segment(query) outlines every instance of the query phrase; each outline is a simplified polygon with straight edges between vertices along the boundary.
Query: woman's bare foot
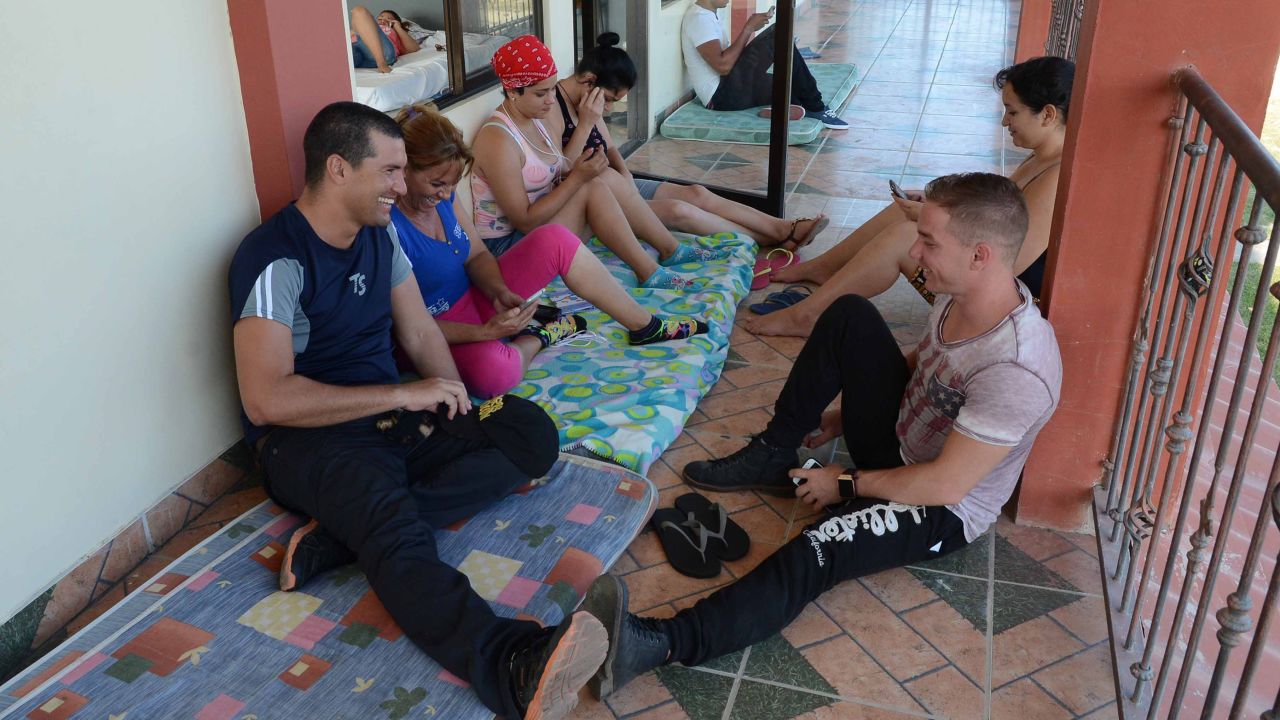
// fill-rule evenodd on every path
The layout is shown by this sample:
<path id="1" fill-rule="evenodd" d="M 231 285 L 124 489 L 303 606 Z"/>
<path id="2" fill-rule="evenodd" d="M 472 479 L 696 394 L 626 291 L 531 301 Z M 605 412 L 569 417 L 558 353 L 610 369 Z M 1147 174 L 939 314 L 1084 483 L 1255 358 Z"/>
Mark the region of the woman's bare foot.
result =
<path id="1" fill-rule="evenodd" d="M 808 338 L 817 319 L 809 316 L 804 307 L 804 301 L 795 305 L 763 316 L 751 315 L 744 320 L 743 325 L 746 330 L 754 335 L 771 336 L 786 336 Z"/>
<path id="2" fill-rule="evenodd" d="M 782 283 L 811 282 L 820 285 L 828 281 L 835 271 L 827 267 L 821 256 L 813 260 L 805 261 L 798 263 L 774 272 L 771 276 L 771 281 Z"/>

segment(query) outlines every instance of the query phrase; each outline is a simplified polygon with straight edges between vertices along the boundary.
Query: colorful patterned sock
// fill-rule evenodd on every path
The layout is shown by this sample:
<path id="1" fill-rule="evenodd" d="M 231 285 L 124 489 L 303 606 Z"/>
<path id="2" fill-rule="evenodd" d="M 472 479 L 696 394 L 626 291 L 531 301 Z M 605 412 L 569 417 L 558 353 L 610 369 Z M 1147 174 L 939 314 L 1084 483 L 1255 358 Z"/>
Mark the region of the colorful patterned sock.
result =
<path id="1" fill-rule="evenodd" d="M 628 340 L 631 345 L 643 345 L 687 338 L 699 334 L 705 334 L 708 330 L 708 326 L 705 322 L 692 318 L 680 316 L 668 318 L 654 315 L 651 319 L 650 323 L 643 328 L 629 332 Z"/>

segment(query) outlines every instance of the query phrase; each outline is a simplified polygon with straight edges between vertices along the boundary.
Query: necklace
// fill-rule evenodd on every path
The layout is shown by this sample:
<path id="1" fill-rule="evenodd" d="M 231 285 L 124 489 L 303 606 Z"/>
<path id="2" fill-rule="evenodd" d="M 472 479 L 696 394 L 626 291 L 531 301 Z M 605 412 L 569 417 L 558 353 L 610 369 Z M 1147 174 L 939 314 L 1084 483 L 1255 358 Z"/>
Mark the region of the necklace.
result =
<path id="1" fill-rule="evenodd" d="M 508 117 L 519 133 L 525 140 L 529 147 L 537 153 L 546 157 L 552 158 L 552 164 L 558 163 L 562 155 L 558 149 L 557 150 L 550 140 L 544 137 L 541 138 L 541 143 L 550 149 L 550 152 L 543 150 L 536 146 L 535 141 L 529 137 L 514 119 L 514 114 L 507 109 L 507 98 L 502 101 L 502 107 Z"/>
<path id="2" fill-rule="evenodd" d="M 438 209 L 433 213 L 435 218 L 435 222 L 423 222 L 416 218 L 416 211 L 413 216 L 406 212 L 405 215 L 416 228 L 426 237 L 437 242 L 442 242 L 447 245 L 454 255 L 459 255 L 460 251 L 453 243 L 445 229 L 439 215 Z M 435 228 L 439 229 L 439 234 L 442 236 L 438 238 L 431 233 Z M 400 210 L 404 211 L 403 206 Z M 431 227 L 433 224 L 436 228 Z M 435 210 L 435 206 L 431 209 Z"/>

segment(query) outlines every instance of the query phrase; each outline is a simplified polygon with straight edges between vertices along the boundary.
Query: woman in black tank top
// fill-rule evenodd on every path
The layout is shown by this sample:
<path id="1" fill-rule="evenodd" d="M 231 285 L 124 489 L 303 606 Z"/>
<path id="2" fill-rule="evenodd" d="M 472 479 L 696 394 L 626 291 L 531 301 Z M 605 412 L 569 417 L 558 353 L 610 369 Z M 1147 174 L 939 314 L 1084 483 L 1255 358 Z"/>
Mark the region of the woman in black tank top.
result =
<path id="1" fill-rule="evenodd" d="M 561 139 L 565 156 L 571 162 L 582 153 L 593 149 L 606 153 L 611 168 L 616 174 L 609 186 L 621 200 L 639 193 L 667 228 L 702 236 L 728 231 L 748 235 L 764 246 L 780 246 L 793 250 L 812 241 L 827 223 L 826 215 L 790 220 L 774 217 L 747 206 L 716 195 L 700 185 L 687 185 L 634 178 L 600 118 L 610 111 L 613 103 L 624 100 L 638 79 L 635 65 L 625 51 L 616 47 L 620 37 L 615 33 L 605 33 L 598 38 L 596 47 L 585 51 L 573 75 L 560 81 L 555 89 L 559 113 L 552 112 L 544 121 L 550 131 Z"/>
<path id="2" fill-rule="evenodd" d="M 1015 146 L 1032 152 L 1009 176 L 1020 187 L 1028 204 L 1030 227 L 1014 267 L 1035 298 L 1039 297 L 1050 239 L 1049 232 L 1055 199 L 1059 164 L 1065 139 L 1067 115 L 1075 64 L 1062 58 L 1042 56 L 1000 70 L 994 78 L 1005 108 L 1002 122 Z M 933 302 L 926 275 L 908 255 L 918 236 L 916 224 L 923 196 L 917 190 L 907 199 L 898 198 L 829 251 L 811 260 L 774 273 L 773 280 L 785 283 L 809 282 L 821 285 L 809 297 L 785 309 L 766 315 L 747 318 L 745 328 L 756 335 L 785 335 L 807 337 L 818 317 L 836 299 L 848 293 L 871 297 L 886 291 L 903 275 L 928 301 Z"/>

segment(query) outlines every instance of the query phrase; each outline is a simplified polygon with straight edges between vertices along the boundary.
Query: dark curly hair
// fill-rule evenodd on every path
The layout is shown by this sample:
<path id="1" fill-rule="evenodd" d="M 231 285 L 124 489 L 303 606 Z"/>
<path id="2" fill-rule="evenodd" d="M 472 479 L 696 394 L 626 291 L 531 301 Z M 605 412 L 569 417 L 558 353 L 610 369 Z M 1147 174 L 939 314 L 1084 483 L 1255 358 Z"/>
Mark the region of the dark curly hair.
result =
<path id="1" fill-rule="evenodd" d="M 995 75 L 994 86 L 1000 90 L 1008 83 L 1021 102 L 1038 114 L 1048 105 L 1054 105 L 1066 121 L 1074 77 L 1075 65 L 1072 61 L 1052 56 L 1044 56 L 1030 59 L 1004 68 Z"/>

